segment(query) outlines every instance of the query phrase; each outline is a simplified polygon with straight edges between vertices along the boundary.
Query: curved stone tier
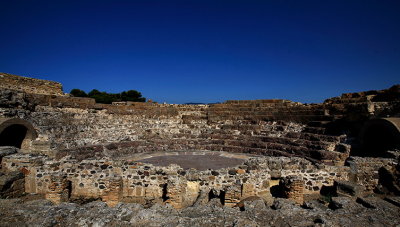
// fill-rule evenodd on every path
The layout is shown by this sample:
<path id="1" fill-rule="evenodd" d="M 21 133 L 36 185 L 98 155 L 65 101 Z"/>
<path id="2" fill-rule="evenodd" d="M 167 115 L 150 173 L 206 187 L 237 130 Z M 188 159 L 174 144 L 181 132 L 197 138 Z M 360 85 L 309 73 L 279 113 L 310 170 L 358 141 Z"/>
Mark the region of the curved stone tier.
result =
<path id="1" fill-rule="evenodd" d="M 391 189 L 397 194 L 398 164 L 394 159 L 396 153 L 387 151 L 399 149 L 398 139 L 400 132 L 388 122 L 398 122 L 400 115 L 400 93 L 398 85 L 386 90 L 347 94 L 327 100 L 321 104 L 303 104 L 286 100 L 242 100 L 210 105 L 183 105 L 128 102 L 124 103 L 100 104 L 89 98 L 77 98 L 62 95 L 61 85 L 47 81 L 31 80 L 3 74 L 0 80 L 7 82 L 0 87 L 0 144 L 28 148 L 28 154 L 14 153 L 16 149 L 1 148 L 2 171 L 9 173 L 14 171 L 24 175 L 26 192 L 43 194 L 54 203 L 83 198 L 99 198 L 113 206 L 120 201 L 137 202 L 147 205 L 158 203 L 169 203 L 178 209 L 218 198 L 225 206 L 235 206 L 245 199 L 256 196 L 270 202 L 275 193 L 281 191 L 283 195 L 300 203 L 304 201 L 303 194 L 319 193 L 332 187 L 348 187 L 353 194 L 359 194 L 358 189 L 366 191 Z M 356 158 L 347 158 L 356 151 L 363 155 L 365 144 L 377 144 L 384 137 L 390 146 L 378 152 L 374 156 L 386 156 L 390 159 Z M 183 167 L 171 164 L 172 156 L 165 155 L 173 153 Z M 9 144 L 10 138 L 20 138 L 17 142 Z M 213 157 L 217 159 L 215 163 L 211 163 Z M 187 169 L 191 166 L 199 169 Z M 352 187 L 359 184 L 363 187 Z"/>

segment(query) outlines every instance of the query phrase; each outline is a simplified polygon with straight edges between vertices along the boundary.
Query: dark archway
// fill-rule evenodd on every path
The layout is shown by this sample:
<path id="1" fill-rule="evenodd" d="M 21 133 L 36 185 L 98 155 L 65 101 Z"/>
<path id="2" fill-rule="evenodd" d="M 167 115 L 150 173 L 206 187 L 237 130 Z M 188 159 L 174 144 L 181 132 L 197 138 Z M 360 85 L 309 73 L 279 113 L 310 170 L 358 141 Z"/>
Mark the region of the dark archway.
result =
<path id="1" fill-rule="evenodd" d="M 366 123 L 361 131 L 360 135 L 361 149 L 358 155 L 363 156 L 374 156 L 372 157 L 385 156 L 386 151 L 400 148 L 400 118 L 383 118 L 381 119 L 375 119 L 371 120 Z"/>
<path id="2" fill-rule="evenodd" d="M 24 120 L 16 118 L 11 119 L 7 118 L 0 118 L 0 146 L 12 146 L 23 149 L 29 150 L 31 145 L 31 141 L 35 139 L 37 136 L 36 132 L 33 127 L 30 123 Z"/>
<path id="3" fill-rule="evenodd" d="M 1 132 L 0 137 L 0 146 L 13 146 L 19 148 L 21 148 L 23 142 L 26 136 L 28 130 L 25 126 L 21 125 L 11 125 L 6 128 Z"/>

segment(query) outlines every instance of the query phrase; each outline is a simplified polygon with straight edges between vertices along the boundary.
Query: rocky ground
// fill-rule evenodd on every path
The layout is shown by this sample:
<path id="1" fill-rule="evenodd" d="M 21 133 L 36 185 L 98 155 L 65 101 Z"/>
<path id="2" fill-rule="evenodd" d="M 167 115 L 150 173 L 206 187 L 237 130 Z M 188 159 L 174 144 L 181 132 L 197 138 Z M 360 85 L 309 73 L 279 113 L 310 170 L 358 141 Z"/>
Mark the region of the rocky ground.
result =
<path id="1" fill-rule="evenodd" d="M 0 200 L 0 226 L 134 226 L 263 226 L 373 226 L 400 226 L 400 210 L 399 197 L 394 197 L 385 200 L 375 197 L 361 198 L 347 197 L 333 197 L 330 203 L 320 199 L 306 202 L 302 207 L 286 199 L 276 198 L 272 206 L 268 206 L 261 200 L 245 202 L 242 208 L 233 208 L 223 207 L 218 200 L 212 199 L 207 205 L 195 206 L 180 210 L 176 210 L 168 205 L 155 205 L 147 209 L 138 204 L 119 204 L 113 208 L 108 208 L 104 202 L 96 201 L 80 205 L 75 203 L 63 203 L 59 205 L 53 205 L 48 201 L 37 198 L 33 200 L 24 198 Z"/>

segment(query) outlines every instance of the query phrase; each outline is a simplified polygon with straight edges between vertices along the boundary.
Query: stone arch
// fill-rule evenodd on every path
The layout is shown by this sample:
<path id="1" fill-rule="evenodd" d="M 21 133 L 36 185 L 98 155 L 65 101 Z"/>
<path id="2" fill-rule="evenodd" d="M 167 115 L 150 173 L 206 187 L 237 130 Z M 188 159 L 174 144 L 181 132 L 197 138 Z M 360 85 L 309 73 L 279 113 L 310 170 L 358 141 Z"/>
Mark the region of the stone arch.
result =
<path id="1" fill-rule="evenodd" d="M 21 149 L 28 150 L 31 148 L 31 142 L 37 138 L 37 133 L 32 124 L 25 120 L 17 118 L 0 118 L 0 146 L 13 146 Z"/>
<path id="2" fill-rule="evenodd" d="M 366 156 L 380 156 L 385 155 L 384 152 L 393 149 L 400 148 L 400 118 L 383 118 L 379 119 L 374 119 L 370 120 L 364 124 L 360 134 L 360 138 L 362 153 Z"/>

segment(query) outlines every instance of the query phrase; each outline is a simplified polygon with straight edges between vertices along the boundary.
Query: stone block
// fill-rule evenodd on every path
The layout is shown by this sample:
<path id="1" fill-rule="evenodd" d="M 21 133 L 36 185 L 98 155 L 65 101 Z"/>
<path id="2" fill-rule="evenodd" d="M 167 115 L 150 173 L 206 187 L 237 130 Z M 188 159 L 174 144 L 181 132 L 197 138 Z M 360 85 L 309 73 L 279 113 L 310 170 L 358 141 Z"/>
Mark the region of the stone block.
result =
<path id="1" fill-rule="evenodd" d="M 16 153 L 17 153 L 18 149 L 16 147 L 8 146 L 0 146 L 0 164 L 2 159 L 5 156 L 10 155 Z"/>
<path id="2" fill-rule="evenodd" d="M 382 200 L 378 198 L 364 198 L 358 197 L 356 200 L 356 202 L 362 205 L 367 208 L 374 209 L 378 208 L 377 207 L 377 201 L 376 199 Z"/>
<path id="3" fill-rule="evenodd" d="M 109 207 L 113 207 L 117 205 L 121 200 L 122 196 L 122 179 L 118 177 L 113 177 L 111 178 L 104 181 L 106 181 L 106 185 L 103 193 L 101 197 L 102 199 Z"/>
<path id="4" fill-rule="evenodd" d="M 365 187 L 351 182 L 345 181 L 336 181 L 335 180 L 334 185 L 336 189 L 336 193 L 339 195 L 346 196 L 362 196 L 365 190 Z"/>
<path id="5" fill-rule="evenodd" d="M 353 198 L 340 196 L 338 197 L 332 197 L 331 201 L 329 204 L 329 206 L 330 208 L 335 210 L 336 209 L 346 208 L 349 209 L 353 207 L 361 207 L 361 205 L 357 203 L 356 204 L 355 198 Z"/>
<path id="6" fill-rule="evenodd" d="M 388 196 L 390 197 L 385 197 L 385 199 L 384 200 L 398 207 L 400 207 L 400 196 Z"/>
<path id="7" fill-rule="evenodd" d="M 246 172 L 247 171 L 243 169 L 239 169 L 235 172 L 237 172 L 237 174 L 245 174 Z"/>
<path id="8" fill-rule="evenodd" d="M 250 183 L 244 183 L 242 186 L 242 190 L 241 197 L 244 198 L 252 196 L 255 196 L 256 192 L 255 193 L 255 188 L 254 184 Z"/>

